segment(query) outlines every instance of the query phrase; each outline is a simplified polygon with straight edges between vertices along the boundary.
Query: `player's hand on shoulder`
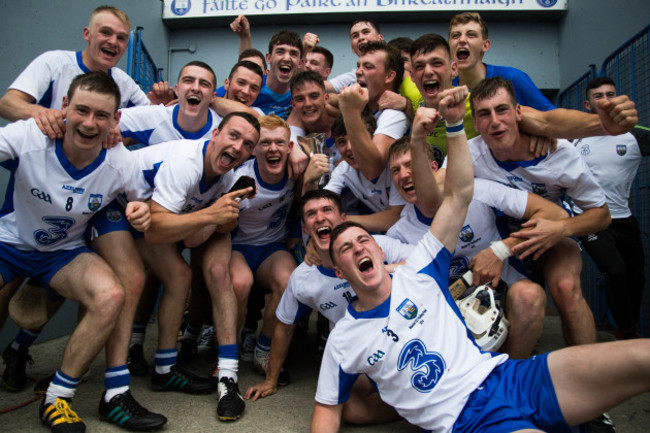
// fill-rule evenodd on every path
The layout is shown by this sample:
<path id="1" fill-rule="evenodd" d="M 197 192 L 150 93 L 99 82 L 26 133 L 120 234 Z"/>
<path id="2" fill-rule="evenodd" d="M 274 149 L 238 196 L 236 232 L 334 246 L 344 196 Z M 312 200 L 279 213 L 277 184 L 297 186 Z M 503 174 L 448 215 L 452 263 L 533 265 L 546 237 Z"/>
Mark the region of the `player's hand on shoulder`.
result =
<path id="1" fill-rule="evenodd" d="M 343 88 L 339 94 L 338 101 L 341 111 L 352 110 L 360 112 L 365 108 L 369 100 L 369 96 L 368 89 L 355 82 L 354 84 Z"/>
<path id="2" fill-rule="evenodd" d="M 152 89 L 147 95 L 152 104 L 156 105 L 160 104 L 167 105 L 175 99 L 173 89 L 167 81 L 162 81 L 153 84 Z"/>
<path id="3" fill-rule="evenodd" d="M 117 145 L 122 142 L 122 138 L 120 129 L 118 124 L 117 124 L 111 128 L 107 136 L 104 140 L 102 144 L 104 148 L 109 149 Z"/>
<path id="4" fill-rule="evenodd" d="M 321 266 L 322 262 L 318 253 L 315 242 L 310 238 L 306 246 L 306 250 L 304 256 L 304 262 L 309 266 Z"/>
<path id="5" fill-rule="evenodd" d="M 439 110 L 441 114 L 445 119 L 447 123 L 453 124 L 461 121 L 464 119 L 466 108 L 466 99 L 468 94 L 468 90 L 467 86 L 460 86 L 444 90 L 440 95 Z"/>
<path id="6" fill-rule="evenodd" d="M 37 125 L 43 134 L 47 136 L 51 139 L 62 138 L 65 131 L 65 112 L 59 109 L 43 109 L 33 116 Z"/>
<path id="7" fill-rule="evenodd" d="M 245 399 L 255 401 L 259 398 L 263 398 L 275 394 L 277 391 L 277 385 L 267 380 L 251 387 L 245 392 L 244 397 Z"/>
<path id="8" fill-rule="evenodd" d="M 599 101 L 597 109 L 600 120 L 605 129 L 612 135 L 619 135 L 630 131 L 638 122 L 638 113 L 635 107 L 635 103 L 629 99 L 628 95 L 620 95 L 605 101 L 605 99 Z"/>
<path id="9" fill-rule="evenodd" d="M 406 98 L 400 94 L 389 90 L 383 92 L 378 101 L 378 105 L 380 110 L 389 109 L 400 111 L 405 111 L 405 107 L 407 103 L 410 105 L 410 101 Z"/>
<path id="10" fill-rule="evenodd" d="M 150 208 L 148 204 L 143 202 L 138 201 L 134 201 L 128 203 L 125 210 L 125 214 L 130 224 L 137 230 L 141 232 L 145 232 L 149 228 L 151 224 L 151 217 Z"/>
<path id="11" fill-rule="evenodd" d="M 534 154 L 535 158 L 545 155 L 550 151 L 551 154 L 557 150 L 557 139 L 542 136 L 530 135 L 529 138 L 529 148 L 530 152 Z"/>

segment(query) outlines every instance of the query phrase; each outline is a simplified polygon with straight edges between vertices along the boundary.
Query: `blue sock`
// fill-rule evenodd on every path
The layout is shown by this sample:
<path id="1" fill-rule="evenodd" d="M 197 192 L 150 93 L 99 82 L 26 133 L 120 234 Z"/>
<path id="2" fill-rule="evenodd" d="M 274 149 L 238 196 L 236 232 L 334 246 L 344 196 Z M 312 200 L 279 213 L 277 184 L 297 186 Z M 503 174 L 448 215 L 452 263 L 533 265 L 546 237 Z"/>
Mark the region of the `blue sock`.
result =
<path id="1" fill-rule="evenodd" d="M 21 328 L 15 338 L 12 344 L 12 348 L 16 350 L 21 346 L 29 348 L 34 342 L 38 337 L 42 329 L 30 330 Z"/>
<path id="2" fill-rule="evenodd" d="M 75 395 L 76 388 L 80 381 L 80 378 L 73 378 L 62 373 L 59 369 L 55 374 L 55 375 L 46 392 L 45 401 L 47 403 L 54 404 L 57 398 L 71 399 Z"/>
<path id="3" fill-rule="evenodd" d="M 129 390 L 130 380 L 130 374 L 127 365 L 126 364 L 114 367 L 108 367 L 105 371 L 104 383 L 106 391 L 104 399 L 107 403 L 116 395 L 124 393 Z"/>
<path id="4" fill-rule="evenodd" d="M 169 373 L 172 366 L 176 364 L 177 360 L 177 351 L 176 347 L 171 349 L 157 350 L 155 353 L 154 362 L 155 360 L 155 372 L 159 374 L 164 374 Z"/>
<path id="5" fill-rule="evenodd" d="M 270 350 L 272 340 L 273 339 L 261 333 L 260 333 L 258 338 L 257 347 L 258 350 L 264 352 L 269 352 Z"/>

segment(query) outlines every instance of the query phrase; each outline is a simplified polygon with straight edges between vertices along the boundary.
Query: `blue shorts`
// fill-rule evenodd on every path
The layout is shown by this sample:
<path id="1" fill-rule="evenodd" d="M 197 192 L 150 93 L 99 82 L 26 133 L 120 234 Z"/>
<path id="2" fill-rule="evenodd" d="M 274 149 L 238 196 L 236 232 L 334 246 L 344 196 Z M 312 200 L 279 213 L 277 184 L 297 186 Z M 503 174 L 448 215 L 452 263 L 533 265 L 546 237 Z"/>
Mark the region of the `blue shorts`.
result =
<path id="1" fill-rule="evenodd" d="M 86 238 L 88 242 L 92 242 L 100 236 L 115 231 L 131 231 L 131 227 L 125 215 L 124 209 L 115 199 L 112 202 L 95 214 L 89 222 L 86 233 Z"/>
<path id="2" fill-rule="evenodd" d="M 548 369 L 547 354 L 532 357 L 527 360 L 509 360 L 494 369 L 482 384 L 470 396 L 454 426 L 453 433 L 469 432 L 496 433 L 526 429 L 540 429 L 547 431 L 570 433 L 574 431 L 566 422 L 561 411 Z"/>
<path id="3" fill-rule="evenodd" d="M 62 268 L 76 258 L 79 254 L 92 252 L 90 249 L 84 246 L 69 250 L 62 250 L 47 252 L 42 252 L 34 250 L 26 251 L 21 251 L 10 245 L 4 243 L 0 243 L 0 274 L 5 284 L 20 276 L 31 277 L 39 279 L 44 285 L 48 298 L 52 300 L 59 300 L 63 298 L 53 289 L 48 286 L 54 275 Z"/>
<path id="4" fill-rule="evenodd" d="M 277 251 L 287 251 L 287 250 L 284 244 L 279 242 L 263 245 L 232 244 L 232 250 L 240 252 L 244 257 L 249 267 L 254 275 L 261 264 L 270 256 Z"/>

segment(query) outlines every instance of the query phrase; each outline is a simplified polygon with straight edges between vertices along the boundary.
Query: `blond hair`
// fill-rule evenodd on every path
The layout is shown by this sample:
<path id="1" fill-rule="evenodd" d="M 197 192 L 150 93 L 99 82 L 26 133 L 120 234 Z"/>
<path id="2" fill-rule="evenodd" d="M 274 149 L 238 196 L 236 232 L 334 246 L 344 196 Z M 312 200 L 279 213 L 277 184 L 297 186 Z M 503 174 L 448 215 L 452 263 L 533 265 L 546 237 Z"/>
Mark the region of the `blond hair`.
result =
<path id="1" fill-rule="evenodd" d="M 92 27 L 93 22 L 97 15 L 104 12 L 108 12 L 112 14 L 116 17 L 129 29 L 131 28 L 131 23 L 126 13 L 115 7 L 111 6 L 99 6 L 92 12 L 89 23 L 89 27 Z"/>

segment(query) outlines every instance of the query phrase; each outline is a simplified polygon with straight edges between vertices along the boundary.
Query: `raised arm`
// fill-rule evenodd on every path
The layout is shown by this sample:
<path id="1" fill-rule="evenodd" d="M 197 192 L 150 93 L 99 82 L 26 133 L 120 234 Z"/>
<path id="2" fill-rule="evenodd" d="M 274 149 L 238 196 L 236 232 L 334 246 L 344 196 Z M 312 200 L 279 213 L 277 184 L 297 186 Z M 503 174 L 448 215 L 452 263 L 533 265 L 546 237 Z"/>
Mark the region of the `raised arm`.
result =
<path id="1" fill-rule="evenodd" d="M 240 15 L 231 22 L 230 27 L 233 32 L 238 35 L 239 39 L 239 54 L 248 49 L 252 48 L 252 37 L 250 29 L 250 25 L 248 19 L 244 15 Z"/>
<path id="2" fill-rule="evenodd" d="M 411 155 L 411 167 L 415 191 L 416 191 L 416 205 L 425 216 L 432 218 L 437 211 L 442 201 L 443 196 L 437 182 L 426 150 L 429 145 L 426 140 L 428 128 L 423 128 L 424 125 L 436 125 L 440 118 L 440 115 L 436 109 L 431 108 L 424 110 L 418 110 L 416 117 L 421 116 L 418 120 L 418 128 L 414 122 L 410 141 Z"/>
<path id="3" fill-rule="evenodd" d="M 371 180 L 379 177 L 385 168 L 387 163 L 388 149 L 394 140 L 382 134 L 371 137 L 368 133 L 363 123 L 361 114 L 367 104 L 369 99 L 368 90 L 356 83 L 343 89 L 339 94 L 338 101 L 341 113 L 344 119 L 347 134 L 353 149 L 354 156 L 359 165 L 360 170 L 367 179 Z"/>
<path id="4" fill-rule="evenodd" d="M 433 235 L 451 252 L 455 249 L 459 233 L 466 216 L 468 207 L 473 195 L 473 167 L 466 136 L 462 124 L 465 112 L 465 100 L 468 93 L 466 85 L 442 91 L 439 107 L 440 114 L 446 119 L 446 132 L 448 152 L 448 163 L 445 178 L 443 200 L 434 218 L 430 229 Z M 428 133 L 432 131 L 436 124 L 428 118 L 417 128 L 422 128 Z"/>
<path id="5" fill-rule="evenodd" d="M 572 139 L 592 136 L 613 135 L 619 135 L 630 131 L 638 121 L 636 106 L 625 94 L 611 99 L 599 101 L 598 114 L 587 113 L 580 111 L 560 108 L 544 112 L 528 107 L 522 106 L 522 119 L 520 125 L 520 130 L 533 135 Z"/>

